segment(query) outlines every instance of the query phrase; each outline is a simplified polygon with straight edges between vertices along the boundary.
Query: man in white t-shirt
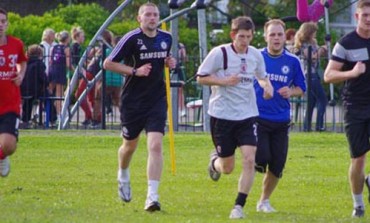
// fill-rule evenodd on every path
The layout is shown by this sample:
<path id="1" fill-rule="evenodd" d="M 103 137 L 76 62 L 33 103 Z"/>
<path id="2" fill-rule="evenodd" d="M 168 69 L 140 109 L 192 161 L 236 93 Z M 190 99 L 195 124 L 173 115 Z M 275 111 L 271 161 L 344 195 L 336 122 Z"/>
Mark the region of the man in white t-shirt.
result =
<path id="1" fill-rule="evenodd" d="M 254 80 L 256 77 L 264 91 L 264 98 L 268 99 L 273 96 L 273 89 L 266 73 L 264 60 L 260 52 L 255 48 L 249 45 L 253 38 L 254 30 L 254 24 L 250 17 L 243 16 L 235 18 L 232 22 L 230 35 L 232 43 L 221 45 L 212 49 L 198 69 L 197 76 L 197 80 L 200 84 L 211 86 L 211 92 L 208 114 L 212 117 L 210 118 L 212 139 L 216 150 L 211 153 L 209 168 L 209 173 L 212 180 L 217 181 L 220 177 L 221 173 L 230 174 L 234 168 L 235 164 L 235 151 L 238 146 L 240 148 L 243 166 L 241 175 L 239 179 L 238 192 L 234 207 L 231 212 L 230 218 L 244 218 L 243 209 L 254 179 L 254 167 L 257 137 L 256 132 L 256 118 L 258 114 L 255 91 L 253 85 Z"/>
<path id="2" fill-rule="evenodd" d="M 40 44 L 40 45 L 44 50 L 44 61 L 46 68 L 46 73 L 48 76 L 49 69 L 49 65 L 51 50 L 52 47 L 56 45 L 55 38 L 55 32 L 54 30 L 50 28 L 46 28 L 43 32 L 42 36 L 42 40 Z"/>

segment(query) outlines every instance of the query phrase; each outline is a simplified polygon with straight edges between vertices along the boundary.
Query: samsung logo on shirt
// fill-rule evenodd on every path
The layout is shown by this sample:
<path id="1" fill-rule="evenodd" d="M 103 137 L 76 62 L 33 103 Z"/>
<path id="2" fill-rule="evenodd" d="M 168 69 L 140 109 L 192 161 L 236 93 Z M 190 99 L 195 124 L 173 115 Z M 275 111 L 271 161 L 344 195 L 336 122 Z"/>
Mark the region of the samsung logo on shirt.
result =
<path id="1" fill-rule="evenodd" d="M 270 80 L 273 81 L 277 81 L 287 83 L 288 79 L 288 77 L 284 75 L 273 74 L 269 73 L 268 75 Z"/>
<path id="2" fill-rule="evenodd" d="M 160 52 L 152 52 L 144 53 L 140 53 L 140 58 L 141 60 L 146 59 L 151 59 L 162 58 L 166 58 L 167 56 L 167 51 L 164 51 Z"/>

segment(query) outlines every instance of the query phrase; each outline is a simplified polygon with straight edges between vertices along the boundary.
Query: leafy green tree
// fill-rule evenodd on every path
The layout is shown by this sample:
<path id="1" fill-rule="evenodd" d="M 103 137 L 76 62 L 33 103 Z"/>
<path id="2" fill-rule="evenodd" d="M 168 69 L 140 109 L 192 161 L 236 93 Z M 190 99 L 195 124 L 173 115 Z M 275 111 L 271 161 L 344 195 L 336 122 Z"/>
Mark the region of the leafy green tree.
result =
<path id="1" fill-rule="evenodd" d="M 37 44 L 41 42 L 42 33 L 45 28 L 49 27 L 55 29 L 59 28 L 68 29 L 71 27 L 59 17 L 55 17 L 50 15 L 45 15 L 41 17 L 32 15 L 21 17 L 17 14 L 9 13 L 9 20 L 11 24 L 8 29 L 8 33 L 22 39 L 22 40 L 26 46 L 33 44 Z"/>
<path id="2" fill-rule="evenodd" d="M 85 31 L 86 39 L 89 40 L 93 37 L 96 32 L 108 17 L 109 16 L 109 12 L 96 3 L 90 4 L 74 4 L 67 6 L 59 5 L 57 9 L 53 10 L 49 13 L 45 13 L 51 15 L 55 17 L 60 17 L 67 25 L 68 23 L 70 27 L 75 26 L 79 26 Z M 87 40 L 85 44 L 89 43 Z M 58 30 L 55 28 L 56 32 Z"/>

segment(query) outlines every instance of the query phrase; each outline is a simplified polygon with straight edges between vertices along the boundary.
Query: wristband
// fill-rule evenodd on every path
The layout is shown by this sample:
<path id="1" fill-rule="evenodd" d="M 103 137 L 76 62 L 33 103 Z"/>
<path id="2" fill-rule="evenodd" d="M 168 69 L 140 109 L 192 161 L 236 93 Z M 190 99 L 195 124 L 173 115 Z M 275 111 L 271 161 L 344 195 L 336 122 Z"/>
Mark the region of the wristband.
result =
<path id="1" fill-rule="evenodd" d="M 136 76 L 136 73 L 137 71 L 134 67 L 132 70 L 132 76 Z"/>

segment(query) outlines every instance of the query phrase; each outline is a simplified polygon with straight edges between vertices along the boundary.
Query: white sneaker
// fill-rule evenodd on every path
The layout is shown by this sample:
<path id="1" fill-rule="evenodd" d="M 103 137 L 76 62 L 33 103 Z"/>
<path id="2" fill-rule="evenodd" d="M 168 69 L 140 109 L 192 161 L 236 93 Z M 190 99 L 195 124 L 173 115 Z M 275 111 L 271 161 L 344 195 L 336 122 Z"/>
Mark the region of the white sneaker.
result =
<path id="1" fill-rule="evenodd" d="M 217 152 L 214 150 L 213 150 L 210 155 L 210 160 L 208 166 L 208 171 L 210 178 L 214 181 L 218 181 L 221 176 L 221 173 L 218 172 L 214 169 L 213 164 L 214 160 L 218 158 Z"/>
<path id="2" fill-rule="evenodd" d="M 5 177 L 9 174 L 10 170 L 10 162 L 9 157 L 5 157 L 7 158 L 0 160 L 0 173 L 1 177 Z"/>
<path id="3" fill-rule="evenodd" d="M 236 205 L 231 211 L 229 218 L 232 219 L 241 219 L 245 217 L 243 211 L 242 207 L 240 205 Z"/>
<path id="4" fill-rule="evenodd" d="M 181 117 L 185 117 L 186 115 L 186 110 L 184 109 L 182 110 L 181 111 Z"/>
<path id="5" fill-rule="evenodd" d="M 121 199 L 125 202 L 130 202 L 132 198 L 131 193 L 131 191 L 130 182 L 122 182 L 118 181 L 118 194 Z"/>
<path id="6" fill-rule="evenodd" d="M 265 201 L 263 202 L 258 202 L 257 204 L 257 208 L 256 206 L 257 212 L 271 213 L 276 212 L 277 212 L 270 204 L 268 200 L 267 202 Z"/>

